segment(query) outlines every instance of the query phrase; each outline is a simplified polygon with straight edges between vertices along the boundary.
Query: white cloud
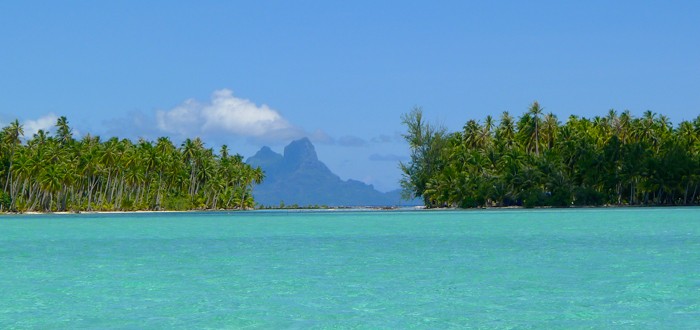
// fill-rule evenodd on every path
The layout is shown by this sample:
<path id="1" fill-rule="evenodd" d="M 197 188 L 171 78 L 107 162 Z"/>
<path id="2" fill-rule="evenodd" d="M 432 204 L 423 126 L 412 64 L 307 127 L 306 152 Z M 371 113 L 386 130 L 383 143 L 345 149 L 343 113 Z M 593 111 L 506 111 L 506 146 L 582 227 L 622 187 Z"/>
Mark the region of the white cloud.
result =
<path id="1" fill-rule="evenodd" d="M 164 111 L 160 110 L 156 112 L 156 122 L 159 130 L 169 133 L 176 133 L 184 135 L 189 135 L 198 131 L 202 125 L 201 110 L 202 106 L 198 104 L 194 99 L 187 100 L 181 105 L 169 111 Z"/>
<path id="2" fill-rule="evenodd" d="M 235 97 L 231 90 L 223 89 L 213 92 L 210 103 L 203 104 L 191 99 L 186 101 L 179 106 L 167 111 L 159 110 L 156 114 L 156 124 L 158 129 L 164 132 L 186 136 L 215 133 L 227 133 L 239 136 L 260 139 L 287 139 L 297 137 L 302 131 L 292 125 L 277 112 L 266 105 L 259 106 L 248 100 Z"/>
<path id="3" fill-rule="evenodd" d="M 314 143 L 330 144 L 334 144 L 335 142 L 333 138 L 324 131 L 320 129 L 317 129 L 317 130 L 307 135 L 310 140 Z"/>
<path id="4" fill-rule="evenodd" d="M 50 131 L 55 125 L 59 117 L 52 113 L 50 113 L 35 120 L 25 120 L 23 124 L 24 134 L 25 139 L 31 139 L 39 130 Z"/>

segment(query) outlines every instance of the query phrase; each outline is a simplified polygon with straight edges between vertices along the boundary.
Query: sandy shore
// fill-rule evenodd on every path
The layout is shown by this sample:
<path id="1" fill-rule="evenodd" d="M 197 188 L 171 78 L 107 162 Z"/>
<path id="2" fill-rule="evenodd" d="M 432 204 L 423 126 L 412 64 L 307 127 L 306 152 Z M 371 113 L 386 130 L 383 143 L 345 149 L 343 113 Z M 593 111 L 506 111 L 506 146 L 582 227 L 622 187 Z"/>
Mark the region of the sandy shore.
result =
<path id="1" fill-rule="evenodd" d="M 31 211 L 18 213 L 4 213 L 6 214 L 29 215 L 33 215 L 54 214 L 58 215 L 81 214 L 114 214 L 137 213 L 175 213 L 198 212 L 204 212 L 200 210 L 189 210 L 185 211 L 165 210 L 161 211 L 149 210 L 138 210 L 136 211 L 86 211 L 74 212 L 70 211 L 50 212 Z"/>
<path id="2" fill-rule="evenodd" d="M 235 209 L 227 210 L 187 210 L 183 211 L 171 210 L 160 210 L 162 211 L 150 210 L 122 211 L 87 211 L 73 212 L 69 211 L 53 212 L 44 212 L 36 211 L 16 213 L 6 212 L 0 214 L 11 215 L 45 215 L 54 214 L 58 215 L 81 214 L 100 214 L 155 213 L 180 213 L 195 212 L 242 211 L 265 210 L 308 211 L 312 211 L 316 210 L 321 211 L 356 210 L 372 210 L 376 211 L 391 210 L 422 210 L 429 211 L 462 210 L 496 210 L 519 209 L 528 209 L 522 206 L 485 207 L 466 209 L 448 207 L 428 208 L 424 206 L 411 206 L 409 207 L 332 207 L 315 209 L 313 208 L 289 208 L 277 209 L 273 208 L 269 209 L 259 209 L 239 210 Z M 562 209 L 560 210 L 573 209 L 604 208 L 639 208 L 654 207 L 654 206 L 634 205 L 602 205 L 600 206 L 590 206 L 554 207 L 549 206 L 541 207 L 535 207 L 530 209 Z M 663 206 L 656 206 L 657 207 L 665 207 Z"/>

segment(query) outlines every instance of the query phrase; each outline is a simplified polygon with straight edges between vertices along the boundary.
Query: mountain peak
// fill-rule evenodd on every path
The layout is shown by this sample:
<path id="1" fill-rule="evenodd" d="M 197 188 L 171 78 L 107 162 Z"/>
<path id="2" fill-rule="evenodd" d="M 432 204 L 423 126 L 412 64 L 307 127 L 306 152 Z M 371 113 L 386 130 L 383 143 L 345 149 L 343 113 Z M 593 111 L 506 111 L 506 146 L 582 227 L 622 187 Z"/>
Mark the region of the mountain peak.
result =
<path id="1" fill-rule="evenodd" d="M 255 186 L 253 192 L 256 201 L 262 205 L 273 206 L 284 203 L 288 205 L 295 204 L 304 206 L 309 205 L 354 206 L 397 205 L 401 203 L 397 194 L 385 194 L 375 190 L 373 186 L 354 180 L 343 180 L 335 174 L 322 162 L 318 158 L 314 147 L 308 137 L 293 141 L 284 148 L 284 156 L 274 152 L 269 147 L 264 147 L 248 160 L 248 164 L 261 167 L 266 175 L 262 184 Z"/>
<path id="2" fill-rule="evenodd" d="M 279 154 L 275 153 L 271 148 L 267 146 L 263 146 L 253 157 L 262 157 L 279 156 Z"/>
<path id="3" fill-rule="evenodd" d="M 283 160 L 283 156 L 273 151 L 268 147 L 264 146 L 253 156 L 248 159 L 247 163 L 255 167 L 268 167 L 273 166 Z"/>
<path id="4" fill-rule="evenodd" d="M 299 139 L 292 142 L 284 148 L 284 160 L 290 164 L 299 164 L 309 162 L 313 162 L 318 161 L 318 159 L 314 146 L 308 138 L 304 137 L 304 138 Z"/>

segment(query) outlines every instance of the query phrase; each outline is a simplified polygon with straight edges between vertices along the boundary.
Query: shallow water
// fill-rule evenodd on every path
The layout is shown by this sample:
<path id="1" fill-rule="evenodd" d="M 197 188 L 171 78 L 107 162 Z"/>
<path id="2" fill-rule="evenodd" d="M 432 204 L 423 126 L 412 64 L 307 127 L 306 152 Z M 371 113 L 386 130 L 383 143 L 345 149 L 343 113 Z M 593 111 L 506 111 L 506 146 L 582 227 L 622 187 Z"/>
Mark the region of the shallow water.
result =
<path id="1" fill-rule="evenodd" d="M 277 211 L 92 215 L 0 216 L 0 328 L 331 328 L 650 328 L 682 329 L 700 327 L 700 208 L 633 208 L 617 209 L 442 211 L 335 211 L 287 212 Z"/>

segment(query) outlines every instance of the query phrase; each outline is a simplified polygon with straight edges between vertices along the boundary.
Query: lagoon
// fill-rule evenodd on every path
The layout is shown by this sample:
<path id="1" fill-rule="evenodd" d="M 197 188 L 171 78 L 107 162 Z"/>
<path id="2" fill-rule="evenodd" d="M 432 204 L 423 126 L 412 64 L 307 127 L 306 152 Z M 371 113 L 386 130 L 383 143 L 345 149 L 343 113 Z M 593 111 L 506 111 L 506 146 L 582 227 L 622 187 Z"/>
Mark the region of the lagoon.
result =
<path id="1" fill-rule="evenodd" d="M 594 209 L 483 210 L 453 211 L 284 211 L 149 213 L 0 216 L 0 328 L 353 328 L 512 328 L 696 328 L 700 326 L 700 208 L 598 208 Z"/>

